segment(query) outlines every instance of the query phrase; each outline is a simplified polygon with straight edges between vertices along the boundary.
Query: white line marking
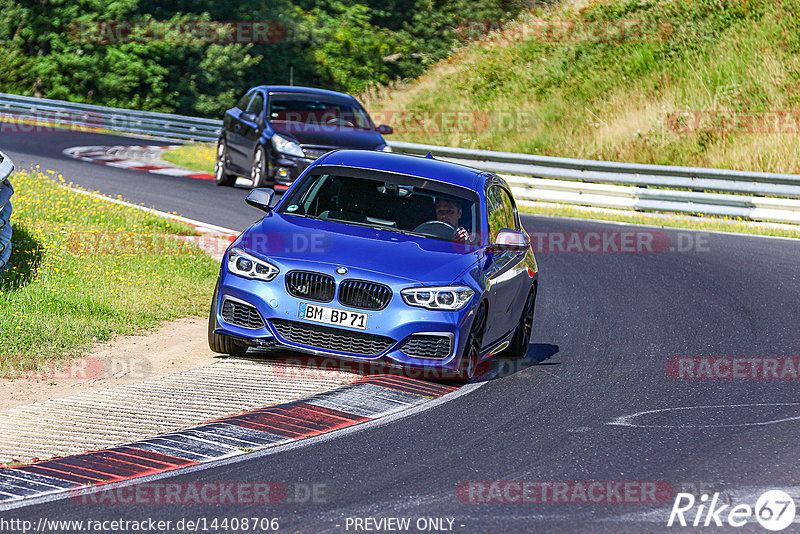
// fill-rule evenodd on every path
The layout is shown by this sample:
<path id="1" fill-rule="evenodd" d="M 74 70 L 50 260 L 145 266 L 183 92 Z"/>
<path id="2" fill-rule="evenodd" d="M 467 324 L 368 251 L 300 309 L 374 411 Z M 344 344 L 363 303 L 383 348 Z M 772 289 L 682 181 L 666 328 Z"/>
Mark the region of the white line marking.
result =
<path id="1" fill-rule="evenodd" d="M 732 408 L 761 407 L 790 406 L 800 406 L 800 403 L 760 403 L 758 404 L 742 404 L 698 406 L 677 407 L 643 411 L 632 414 L 617 417 L 606 424 L 611 425 L 645 428 L 717 428 L 734 427 L 761 426 L 789 421 L 800 420 L 800 415 L 796 416 L 773 420 L 768 421 L 732 424 L 714 424 L 702 425 L 686 424 L 664 425 L 640 424 L 633 422 L 634 419 L 645 415 L 664 412 L 709 409 Z"/>
<path id="2" fill-rule="evenodd" d="M 165 218 L 182 222 L 201 229 L 205 228 L 220 233 L 228 235 L 238 236 L 241 232 L 200 221 L 161 211 L 143 206 L 112 198 L 96 193 L 86 191 L 66 186 L 61 186 L 73 192 L 117 204 L 133 208 Z"/>

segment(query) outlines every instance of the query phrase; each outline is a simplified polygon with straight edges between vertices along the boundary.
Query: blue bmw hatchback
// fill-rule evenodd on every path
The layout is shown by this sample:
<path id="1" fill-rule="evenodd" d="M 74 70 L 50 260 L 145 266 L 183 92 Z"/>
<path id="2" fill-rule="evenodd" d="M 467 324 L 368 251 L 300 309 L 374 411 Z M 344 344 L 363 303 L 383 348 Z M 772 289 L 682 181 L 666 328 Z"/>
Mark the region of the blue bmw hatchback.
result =
<path id="1" fill-rule="evenodd" d="M 361 150 L 339 150 L 327 154 L 311 164 L 273 208 L 271 189 L 254 189 L 246 202 L 265 211 L 265 216 L 239 236 L 230 246 L 223 259 L 209 319 L 209 343 L 212 351 L 241 356 L 250 346 L 280 346 L 308 353 L 432 371 L 431 376 L 471 380 L 480 361 L 502 352 L 518 358 L 526 354 L 530 338 L 538 283 L 537 265 L 508 184 L 497 175 L 434 159 Z"/>

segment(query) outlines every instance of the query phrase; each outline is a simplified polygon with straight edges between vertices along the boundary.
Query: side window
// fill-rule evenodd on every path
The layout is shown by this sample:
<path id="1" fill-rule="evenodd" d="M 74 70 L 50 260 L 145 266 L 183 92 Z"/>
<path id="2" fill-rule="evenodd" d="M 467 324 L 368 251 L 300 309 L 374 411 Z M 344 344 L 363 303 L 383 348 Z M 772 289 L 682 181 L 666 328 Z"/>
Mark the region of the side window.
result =
<path id="1" fill-rule="evenodd" d="M 264 109 L 264 99 L 261 93 L 257 92 L 253 97 L 248 106 L 246 111 L 254 113 L 259 116 L 260 116 Z"/>
<path id="2" fill-rule="evenodd" d="M 504 201 L 502 197 L 503 191 L 499 188 L 495 186 L 489 188 L 487 196 L 487 210 L 489 229 L 489 239 L 490 243 L 495 243 L 497 235 L 503 228 L 508 228 L 508 222 L 509 218 Z"/>
<path id="3" fill-rule="evenodd" d="M 500 192 L 502 200 L 507 216 L 507 223 L 506 228 L 518 230 L 519 228 L 518 220 L 515 214 L 514 204 L 508 192 L 503 189 L 497 188 Z"/>
<path id="4" fill-rule="evenodd" d="M 241 110 L 246 110 L 248 102 L 250 101 L 252 94 L 253 93 L 248 92 L 242 97 L 240 99 L 237 103 L 235 107 Z"/>

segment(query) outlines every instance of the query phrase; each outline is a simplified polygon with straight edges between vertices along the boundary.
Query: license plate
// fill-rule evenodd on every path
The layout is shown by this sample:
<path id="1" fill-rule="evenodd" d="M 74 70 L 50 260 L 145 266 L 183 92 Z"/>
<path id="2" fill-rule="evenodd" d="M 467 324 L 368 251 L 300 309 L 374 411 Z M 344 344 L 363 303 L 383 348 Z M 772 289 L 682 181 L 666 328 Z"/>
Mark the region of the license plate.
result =
<path id="1" fill-rule="evenodd" d="M 298 319 L 302 319 L 325 324 L 365 330 L 367 325 L 368 313 L 345 310 L 308 303 L 300 303 L 298 313 Z"/>

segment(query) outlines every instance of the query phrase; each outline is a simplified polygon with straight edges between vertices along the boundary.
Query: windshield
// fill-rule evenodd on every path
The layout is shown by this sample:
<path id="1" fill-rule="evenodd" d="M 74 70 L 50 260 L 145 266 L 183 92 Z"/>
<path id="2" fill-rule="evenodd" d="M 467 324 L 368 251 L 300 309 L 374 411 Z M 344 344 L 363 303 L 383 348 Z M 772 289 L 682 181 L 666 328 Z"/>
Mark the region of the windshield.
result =
<path id="1" fill-rule="evenodd" d="M 307 175 L 289 197 L 281 202 L 277 212 L 292 215 L 310 217 L 416 235 L 442 240 L 457 240 L 457 230 L 464 229 L 470 234 L 467 242 L 477 242 L 478 217 L 477 198 L 473 192 L 459 187 L 404 176 L 388 175 L 381 177 L 360 177 L 338 174 Z"/>
<path id="2" fill-rule="evenodd" d="M 313 95 L 270 95 L 268 115 L 271 122 L 280 122 L 310 125 L 322 125 L 330 127 L 340 127 L 370 130 L 375 128 L 365 111 L 351 101 L 320 97 Z"/>

